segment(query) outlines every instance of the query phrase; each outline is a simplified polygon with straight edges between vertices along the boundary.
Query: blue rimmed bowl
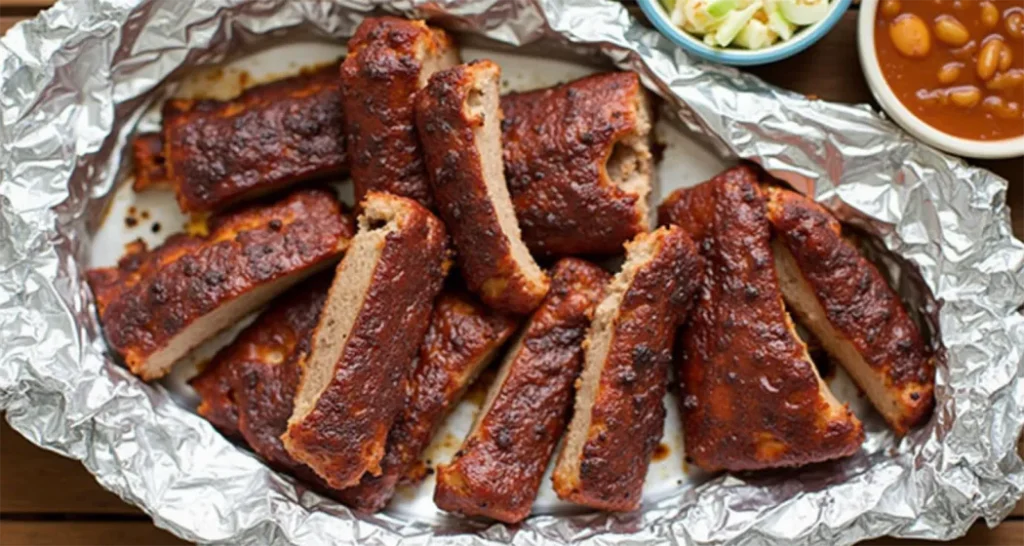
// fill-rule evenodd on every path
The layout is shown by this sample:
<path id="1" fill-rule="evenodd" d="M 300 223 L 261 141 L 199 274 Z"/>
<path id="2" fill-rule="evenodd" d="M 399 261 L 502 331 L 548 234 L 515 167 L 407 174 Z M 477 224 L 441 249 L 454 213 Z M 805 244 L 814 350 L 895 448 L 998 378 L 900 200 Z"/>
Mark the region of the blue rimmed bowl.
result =
<path id="1" fill-rule="evenodd" d="M 641 9 L 660 33 L 692 55 L 708 61 L 737 66 L 751 66 L 772 63 L 792 56 L 808 48 L 831 30 L 850 6 L 852 0 L 831 0 L 829 11 L 825 17 L 816 23 L 799 29 L 791 39 L 779 42 L 767 48 L 756 50 L 748 50 L 740 48 L 717 48 L 706 45 L 699 37 L 691 34 L 673 25 L 666 10 L 659 0 L 638 0 Z"/>

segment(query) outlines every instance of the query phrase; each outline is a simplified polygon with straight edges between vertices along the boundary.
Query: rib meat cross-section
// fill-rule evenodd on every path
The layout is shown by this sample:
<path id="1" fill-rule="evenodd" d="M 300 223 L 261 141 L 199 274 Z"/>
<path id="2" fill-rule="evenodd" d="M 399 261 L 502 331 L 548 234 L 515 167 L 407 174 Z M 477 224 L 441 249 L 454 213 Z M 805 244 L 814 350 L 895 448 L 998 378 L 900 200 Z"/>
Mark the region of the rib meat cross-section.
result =
<path id="1" fill-rule="evenodd" d="M 394 17 L 377 17 L 364 19 L 348 43 L 348 55 L 341 68 L 341 79 L 345 95 L 344 106 L 345 128 L 356 200 L 360 203 L 368 191 L 382 191 L 414 199 L 429 208 L 433 204 L 415 125 L 414 96 L 434 72 L 460 63 L 459 52 L 453 40 L 442 30 L 427 26 L 424 21 L 411 21 Z"/>
<path id="2" fill-rule="evenodd" d="M 577 388 L 574 414 L 553 475 L 554 488 L 559 498 L 598 509 L 618 511 L 636 510 L 641 501 L 643 484 L 651 458 L 661 436 L 665 412 L 663 401 L 667 388 L 672 346 L 677 327 L 685 320 L 702 277 L 702 263 L 694 243 L 681 228 L 670 226 L 640 235 L 626 245 L 626 261 L 607 289 L 606 295 L 597 308 L 585 342 L 585 363 Z"/>
<path id="3" fill-rule="evenodd" d="M 314 336 L 312 351 L 303 373 L 295 399 L 294 410 L 282 440 L 289 454 L 314 470 L 333 488 L 340 489 L 357 484 L 364 473 L 379 475 L 388 433 L 405 400 L 403 385 L 426 330 L 434 298 L 440 292 L 446 269 L 446 234 L 442 223 L 414 200 L 372 191 L 364 200 L 357 233 L 347 254 L 339 265 Z"/>
<path id="4" fill-rule="evenodd" d="M 499 92 L 500 69 L 493 62 L 484 60 L 458 66 L 435 73 L 417 98 L 417 120 L 437 208 L 454 240 L 459 266 L 469 288 L 487 304 L 497 309 L 520 314 L 528 313 L 538 306 L 549 288 L 549 279 L 536 263 L 523 242 L 505 181 L 502 167 Z"/>
<path id="5" fill-rule="evenodd" d="M 583 361 L 582 343 L 595 307 L 602 297 L 609 275 L 596 266 L 578 259 L 566 258 L 555 264 L 551 290 L 539 308 L 534 312 L 514 346 L 506 356 L 471 432 L 450 464 L 439 466 L 434 500 L 444 510 L 488 517 L 508 523 L 520 522 L 528 516 L 550 458 L 570 416 L 575 382 Z"/>
<path id="6" fill-rule="evenodd" d="M 353 233 L 352 223 L 333 194 L 322 190 L 302 190 L 268 204 L 260 203 L 210 218 L 207 237 L 176 234 L 151 252 L 140 242 L 135 244 L 117 266 L 90 270 L 86 275 L 96 297 L 99 317 L 110 346 L 123 356 L 132 372 L 147 380 L 163 376 L 177 360 L 190 350 L 269 301 L 275 296 L 311 274 L 335 263 L 348 246 Z"/>
<path id="7" fill-rule="evenodd" d="M 700 299 L 682 336 L 678 358 L 681 401 L 687 455 L 702 469 L 738 471 L 801 465 L 848 456 L 858 450 L 864 437 L 862 426 L 846 405 L 838 403 L 819 376 L 785 309 L 772 254 L 765 201 L 755 173 L 747 167 L 739 167 L 689 191 L 698 192 L 698 196 L 679 196 L 678 203 L 690 202 L 696 207 L 683 218 L 707 218 L 707 205 L 713 209 L 706 239 L 707 275 Z"/>

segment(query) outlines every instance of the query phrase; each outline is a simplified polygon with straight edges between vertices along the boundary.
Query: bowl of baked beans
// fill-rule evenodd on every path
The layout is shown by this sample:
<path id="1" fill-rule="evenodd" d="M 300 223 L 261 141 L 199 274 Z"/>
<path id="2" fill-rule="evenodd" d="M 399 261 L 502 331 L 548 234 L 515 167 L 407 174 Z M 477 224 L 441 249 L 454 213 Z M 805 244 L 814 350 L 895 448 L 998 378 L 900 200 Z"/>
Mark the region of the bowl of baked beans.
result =
<path id="1" fill-rule="evenodd" d="M 1004 158 L 1024 155 L 1024 0 L 862 0 L 858 23 L 858 44 L 861 63 L 873 94 L 890 117 L 917 138 L 933 146 L 958 155 L 979 158 Z"/>

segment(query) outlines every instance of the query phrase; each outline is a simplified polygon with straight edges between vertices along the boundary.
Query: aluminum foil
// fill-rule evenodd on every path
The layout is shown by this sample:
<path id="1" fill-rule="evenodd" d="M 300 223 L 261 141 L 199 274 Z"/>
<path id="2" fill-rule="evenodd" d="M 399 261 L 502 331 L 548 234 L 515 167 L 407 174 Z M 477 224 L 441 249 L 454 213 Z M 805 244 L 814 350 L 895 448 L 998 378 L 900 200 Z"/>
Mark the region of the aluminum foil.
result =
<path id="1" fill-rule="evenodd" d="M 300 35 L 342 40 L 375 5 L 372 1 L 82 0 L 61 4 L 14 28 L 0 41 L 0 335 L 0 404 L 12 426 L 36 444 L 82 461 L 102 485 L 146 511 L 158 525 L 192 541 L 240 544 L 499 543 L 845 544 L 880 535 L 942 539 L 960 536 L 980 516 L 994 526 L 1024 492 L 1024 464 L 1014 450 L 1024 419 L 1024 244 L 1012 238 L 1003 180 L 917 143 L 867 108 L 831 104 L 772 88 L 748 74 L 696 62 L 631 18 L 619 4 L 589 0 L 483 0 L 394 2 L 386 10 L 435 20 L 447 27 L 514 45 L 540 43 L 545 48 L 603 57 L 643 75 L 644 82 L 667 99 L 670 110 L 721 154 L 752 159 L 826 203 L 843 218 L 875 236 L 893 257 L 900 289 L 920 303 L 943 359 L 937 378 L 937 408 L 931 423 L 897 443 L 884 431 L 874 431 L 868 441 L 881 447 L 839 464 L 759 477 L 722 476 L 668 498 L 647 501 L 640 513 L 621 515 L 536 516 L 516 528 L 462 520 L 417 521 L 398 515 L 359 516 L 292 483 L 222 438 L 199 417 L 174 403 L 165 391 L 135 379 L 107 356 L 80 265 L 119 170 L 127 136 L 146 107 L 162 97 L 160 83 L 187 70 L 276 39 Z"/>

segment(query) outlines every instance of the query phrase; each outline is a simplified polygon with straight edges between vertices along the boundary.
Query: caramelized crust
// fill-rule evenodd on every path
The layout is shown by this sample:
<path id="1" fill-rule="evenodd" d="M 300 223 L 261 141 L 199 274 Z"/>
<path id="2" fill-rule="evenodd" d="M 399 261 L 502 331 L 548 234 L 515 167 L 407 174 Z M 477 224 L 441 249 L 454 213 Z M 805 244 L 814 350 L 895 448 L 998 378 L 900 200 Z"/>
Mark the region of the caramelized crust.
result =
<path id="1" fill-rule="evenodd" d="M 134 176 L 133 189 L 137 192 L 156 187 L 166 187 L 169 183 L 163 150 L 163 139 L 161 133 L 144 133 L 133 137 L 131 145 L 134 164 Z"/>
<path id="2" fill-rule="evenodd" d="M 847 456 L 857 451 L 863 439 L 862 425 L 847 407 L 836 401 L 820 378 L 784 307 L 770 247 L 770 231 L 765 210 L 765 200 L 756 182 L 745 176 L 720 176 L 712 181 L 714 217 L 709 232 L 707 277 L 701 298 L 684 334 L 678 359 L 680 365 L 681 401 L 687 454 L 701 469 L 738 471 L 802 465 Z M 695 210 L 692 217 L 704 214 Z"/>
<path id="3" fill-rule="evenodd" d="M 582 342 L 595 307 L 602 295 L 609 276 L 598 267 L 578 259 L 566 258 L 555 264 L 551 290 L 540 307 L 533 314 L 515 346 L 506 357 L 473 429 L 450 464 L 439 466 L 434 501 L 441 509 L 471 515 L 488 517 L 508 523 L 520 522 L 528 516 L 550 457 L 569 419 L 575 380 L 582 365 Z"/>
<path id="4" fill-rule="evenodd" d="M 458 66 L 435 73 L 417 97 L 417 120 L 436 205 L 452 236 L 457 252 L 457 260 L 468 287 L 491 307 L 524 315 L 538 306 L 549 288 L 549 279 L 536 263 L 523 243 L 502 171 L 499 94 L 500 69 L 495 63 L 486 60 Z"/>
<path id="5" fill-rule="evenodd" d="M 502 99 L 505 172 L 524 239 L 531 251 L 540 256 L 567 255 L 608 255 L 621 253 L 623 244 L 648 228 L 646 200 L 651 189 L 652 160 L 649 145 L 652 122 L 648 97 L 634 72 L 618 72 L 591 76 L 552 88 L 525 93 L 512 93 Z"/>
<path id="6" fill-rule="evenodd" d="M 338 64 L 332 64 L 308 73 L 254 87 L 229 101 L 172 99 L 165 103 L 163 109 L 163 139 L 167 173 L 181 209 L 186 212 L 218 210 L 243 199 L 260 195 L 303 180 L 344 174 L 348 164 L 344 148 L 340 81 L 337 76 Z"/>
<path id="7" fill-rule="evenodd" d="M 598 307 L 587 335 L 584 370 L 578 383 L 574 415 L 553 475 L 554 489 L 561 499 L 603 510 L 630 511 L 639 507 L 647 468 L 662 433 L 665 410 L 662 401 L 666 392 L 672 345 L 677 326 L 685 320 L 702 277 L 701 259 L 693 242 L 681 228 L 670 226 L 639 236 L 626 245 L 626 262 L 608 288 L 607 294 Z"/>
<path id="8" fill-rule="evenodd" d="M 346 256 L 339 265 L 314 336 L 312 352 L 301 379 L 287 431 L 282 439 L 289 454 L 314 470 L 330 487 L 339 489 L 356 485 L 365 472 L 378 475 L 388 433 L 405 400 L 403 384 L 426 330 L 434 297 L 440 292 L 444 274 L 446 232 L 440 221 L 414 200 L 371 191 L 362 204 L 359 229 Z"/>
<path id="9" fill-rule="evenodd" d="M 433 205 L 415 128 L 414 94 L 426 84 L 433 71 L 460 63 L 455 42 L 442 30 L 429 27 L 422 21 L 411 21 L 394 17 L 379 17 L 364 19 L 348 43 L 348 55 L 341 68 L 341 79 L 344 89 L 345 132 L 352 161 L 351 170 L 356 200 L 360 203 L 368 191 L 380 191 L 411 198 L 428 207 Z"/>
<path id="10" fill-rule="evenodd" d="M 188 382 L 200 398 L 200 402 L 197 408 L 197 413 L 208 421 L 225 436 L 235 440 L 243 438 L 238 426 L 238 410 L 233 389 L 234 372 L 230 364 L 215 356 L 200 373 Z"/>
<path id="11" fill-rule="evenodd" d="M 418 361 L 409 382 L 406 404 L 389 433 L 385 455 L 381 462 L 381 476 L 363 475 L 360 485 L 341 491 L 340 500 L 350 506 L 365 511 L 377 511 L 383 509 L 393 495 L 397 484 L 412 474 L 419 478 L 423 472 L 418 472 L 419 458 L 450 409 L 454 407 L 468 387 L 488 364 L 516 327 L 516 321 L 510 317 L 490 311 L 468 294 L 460 291 L 445 291 L 438 297 L 431 315 L 430 325 L 419 350 Z"/>
<path id="12" fill-rule="evenodd" d="M 783 295 L 802 323 L 812 331 L 832 357 L 844 365 L 896 432 L 902 434 L 929 417 L 933 405 L 934 365 L 916 325 L 876 267 L 842 237 L 840 223 L 816 203 L 796 193 L 776 188 L 768 188 L 768 217 L 774 229 L 780 273 L 790 281 L 782 283 Z"/>
<path id="13" fill-rule="evenodd" d="M 338 498 L 339 492 L 331 489 L 309 468 L 290 457 L 285 450 L 279 436 L 285 431 L 302 368 L 310 352 L 311 339 L 331 281 L 332 272 L 324 272 L 275 299 L 259 317 L 234 340 L 215 355 L 206 369 L 189 382 L 201 397 L 198 412 L 226 435 L 231 430 L 272 467 L 291 473 L 325 495 Z"/>
<path id="14" fill-rule="evenodd" d="M 123 356 L 132 372 L 147 380 L 163 376 L 175 361 L 201 342 L 209 338 L 313 272 L 333 264 L 348 246 L 353 230 L 352 222 L 332 193 L 321 190 L 303 190 L 270 204 L 256 204 L 211 218 L 207 238 L 176 233 L 157 249 L 148 252 L 141 242 L 132 246 L 116 267 L 92 269 L 86 275 L 95 295 L 100 319 L 111 347 Z"/>
<path id="15" fill-rule="evenodd" d="M 758 182 L 757 173 L 748 165 L 739 165 L 723 172 L 706 182 L 693 187 L 676 189 L 658 206 L 658 226 L 675 225 L 683 228 L 695 242 L 702 243 L 706 249 L 706 242 L 711 233 L 715 215 L 715 190 L 720 184 L 731 183 L 741 185 L 754 184 Z"/>
<path id="16" fill-rule="evenodd" d="M 326 272 L 284 294 L 231 344 L 215 357 L 215 361 L 222 361 L 233 369 L 233 392 L 238 408 L 240 431 L 250 447 L 272 466 L 300 473 L 306 469 L 286 452 L 280 438 L 286 429 L 301 372 L 310 353 L 312 338 L 332 277 L 331 272 Z"/>

